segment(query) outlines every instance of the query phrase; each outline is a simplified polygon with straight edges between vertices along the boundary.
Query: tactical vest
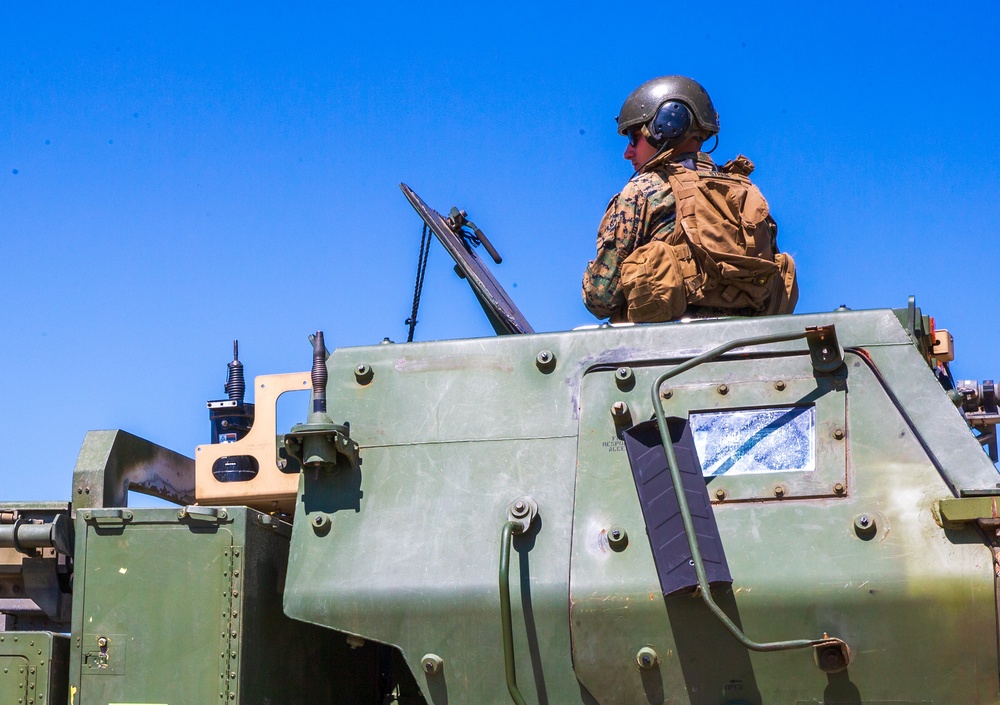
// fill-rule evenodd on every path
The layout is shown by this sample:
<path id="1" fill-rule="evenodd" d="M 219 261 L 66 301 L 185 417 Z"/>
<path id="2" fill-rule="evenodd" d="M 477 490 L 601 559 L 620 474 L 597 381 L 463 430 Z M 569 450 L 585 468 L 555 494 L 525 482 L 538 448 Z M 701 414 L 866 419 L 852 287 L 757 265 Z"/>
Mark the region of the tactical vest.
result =
<path id="1" fill-rule="evenodd" d="M 667 180 L 675 197 L 676 209 L 675 229 L 666 242 L 653 233 L 653 241 L 639 247 L 622 262 L 621 285 L 627 300 L 627 319 L 636 322 L 666 321 L 681 317 L 687 309 L 741 315 L 773 315 L 793 312 L 798 295 L 794 261 L 788 254 L 777 252 L 776 239 L 777 227 L 760 190 L 747 178 L 754 165 L 741 155 L 716 171 L 693 171 L 673 161 L 657 166 L 656 173 Z"/>

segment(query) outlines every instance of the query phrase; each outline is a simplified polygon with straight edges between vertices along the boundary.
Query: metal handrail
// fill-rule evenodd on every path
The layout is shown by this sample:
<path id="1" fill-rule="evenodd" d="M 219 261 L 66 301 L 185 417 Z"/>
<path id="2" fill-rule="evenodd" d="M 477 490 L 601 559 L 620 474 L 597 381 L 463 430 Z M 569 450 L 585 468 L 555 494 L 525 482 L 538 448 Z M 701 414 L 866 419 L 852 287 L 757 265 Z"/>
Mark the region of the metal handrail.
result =
<path id="1" fill-rule="evenodd" d="M 524 525 L 517 521 L 507 521 L 503 527 L 501 535 L 501 545 L 499 571 L 499 583 L 506 683 L 512 699 L 516 705 L 527 705 L 517 685 L 514 658 L 511 609 L 509 578 L 509 562 L 512 539 L 514 533 L 521 533 L 524 529 Z"/>
<path id="2" fill-rule="evenodd" d="M 684 491 L 680 472 L 667 425 L 659 391 L 665 381 L 701 364 L 715 359 L 733 349 L 802 339 L 809 335 L 809 330 L 798 333 L 780 334 L 733 340 L 680 364 L 657 377 L 650 389 L 656 420 L 666 457 L 671 479 L 684 527 L 702 598 L 706 605 L 736 639 L 751 651 L 765 652 L 828 646 L 838 648 L 844 655 L 845 667 L 849 652 L 847 645 L 840 639 L 826 635 L 819 639 L 805 639 L 771 642 L 756 642 L 747 637 L 743 632 L 718 605 L 712 597 L 689 506 Z"/>

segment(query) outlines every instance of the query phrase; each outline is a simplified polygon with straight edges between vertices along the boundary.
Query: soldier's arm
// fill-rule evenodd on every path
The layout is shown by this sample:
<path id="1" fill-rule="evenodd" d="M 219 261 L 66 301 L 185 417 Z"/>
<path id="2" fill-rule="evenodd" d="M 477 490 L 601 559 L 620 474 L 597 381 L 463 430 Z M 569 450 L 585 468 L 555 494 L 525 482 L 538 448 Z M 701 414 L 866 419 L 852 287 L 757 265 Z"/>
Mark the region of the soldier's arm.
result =
<path id="1" fill-rule="evenodd" d="M 625 297 L 619 286 L 621 263 L 633 250 L 642 225 L 646 198 L 631 181 L 621 193 L 610 202 L 600 225 L 597 240 L 597 257 L 589 262 L 583 277 L 583 300 L 588 310 L 598 318 L 607 318 L 625 306 Z"/>

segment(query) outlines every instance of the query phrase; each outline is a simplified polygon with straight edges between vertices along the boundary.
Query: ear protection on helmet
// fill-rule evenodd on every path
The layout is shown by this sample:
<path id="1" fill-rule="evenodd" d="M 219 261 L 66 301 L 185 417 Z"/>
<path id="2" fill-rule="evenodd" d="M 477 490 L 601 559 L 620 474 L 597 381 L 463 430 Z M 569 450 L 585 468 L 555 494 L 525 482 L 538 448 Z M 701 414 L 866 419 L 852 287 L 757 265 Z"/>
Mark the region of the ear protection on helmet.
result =
<path id="1" fill-rule="evenodd" d="M 643 131 L 651 145 L 660 150 L 670 148 L 680 143 L 690 129 L 692 122 L 692 116 L 690 110 L 682 103 L 675 101 L 668 101 L 658 108 L 654 116 L 644 127 Z"/>

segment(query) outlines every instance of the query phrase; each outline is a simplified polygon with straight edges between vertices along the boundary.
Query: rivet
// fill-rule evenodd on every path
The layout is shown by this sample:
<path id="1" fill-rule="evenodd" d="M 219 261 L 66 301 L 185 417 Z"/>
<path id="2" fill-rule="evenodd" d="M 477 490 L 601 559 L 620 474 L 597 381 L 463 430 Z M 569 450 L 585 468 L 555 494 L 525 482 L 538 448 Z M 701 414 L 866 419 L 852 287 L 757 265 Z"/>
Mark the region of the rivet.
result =
<path id="1" fill-rule="evenodd" d="M 841 483 L 836 483 L 833 488 L 834 492 L 839 495 L 845 493 L 846 487 Z"/>
<path id="2" fill-rule="evenodd" d="M 838 427 L 833 432 L 833 437 L 837 440 L 841 440 L 845 437 L 845 433 L 843 429 Z"/>
<path id="3" fill-rule="evenodd" d="M 785 491 L 784 487 L 780 485 L 776 485 L 773 490 L 774 496 L 780 498 L 785 495 Z"/>
<path id="4" fill-rule="evenodd" d="M 716 491 L 715 495 L 718 500 L 723 500 L 726 498 L 727 494 L 726 490 L 721 488 Z"/>
<path id="5" fill-rule="evenodd" d="M 774 383 L 774 388 L 779 391 L 783 391 L 786 387 L 786 383 L 782 380 L 779 380 Z"/>
<path id="6" fill-rule="evenodd" d="M 665 400 L 672 398 L 673 394 L 674 393 L 672 389 L 667 389 L 660 392 L 660 397 Z"/>
<path id="7" fill-rule="evenodd" d="M 728 393 L 729 389 L 728 385 L 724 384 L 720 384 L 717 388 L 717 392 L 721 395 L 724 395 Z"/>

